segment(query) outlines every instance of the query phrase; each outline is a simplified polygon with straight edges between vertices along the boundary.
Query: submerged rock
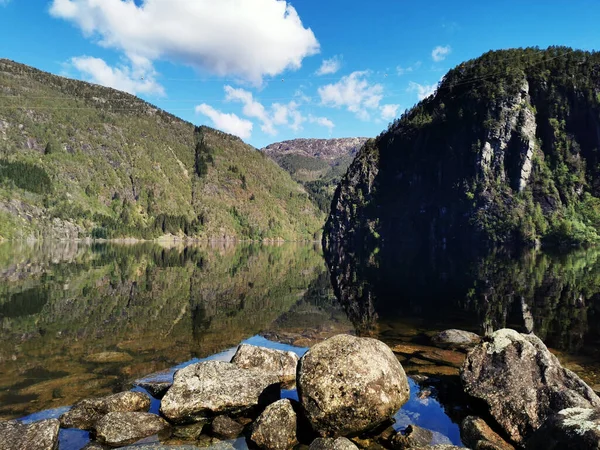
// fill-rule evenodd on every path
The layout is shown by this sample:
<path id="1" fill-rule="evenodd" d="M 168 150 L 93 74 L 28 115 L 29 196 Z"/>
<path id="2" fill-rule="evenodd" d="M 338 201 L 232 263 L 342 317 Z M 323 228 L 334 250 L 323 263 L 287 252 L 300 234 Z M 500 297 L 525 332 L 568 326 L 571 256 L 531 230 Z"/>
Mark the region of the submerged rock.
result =
<path id="1" fill-rule="evenodd" d="M 233 364 L 221 361 L 205 361 L 188 366 L 176 372 L 172 386 L 163 398 L 161 404 L 161 413 L 170 421 L 174 423 L 188 423 L 197 422 L 216 415 L 227 414 L 238 414 L 249 411 L 260 405 L 266 405 L 279 398 L 279 381 L 277 376 L 255 369 L 242 369 Z"/>
<path id="2" fill-rule="evenodd" d="M 520 444 L 550 417 L 566 408 L 600 408 L 600 398 L 576 375 L 568 369 L 564 369 L 539 338 L 533 335 L 525 335 L 509 329 L 504 329 L 495 332 L 469 354 L 461 372 L 461 378 L 467 393 L 482 400 L 488 405 L 491 414 L 513 442 Z"/>
<path id="3" fill-rule="evenodd" d="M 439 445 L 451 445 L 451 441 L 440 433 L 429 430 L 413 425 L 409 425 L 403 433 L 397 432 L 390 440 L 390 445 L 395 450 L 411 449 L 417 447 Z"/>
<path id="4" fill-rule="evenodd" d="M 297 437 L 297 417 L 289 399 L 282 399 L 268 406 L 255 422 L 251 436 L 251 440 L 260 448 L 266 450 L 288 450 L 295 446 L 298 442 Z"/>
<path id="5" fill-rule="evenodd" d="M 348 335 L 339 335 L 313 346 L 300 360 L 297 381 L 299 398 L 314 429 L 322 436 L 338 436 L 361 432 L 372 428 L 393 416 L 409 398 L 409 387 L 406 375 L 402 367 L 389 347 L 380 341 L 369 338 L 360 338 Z"/>
<path id="6" fill-rule="evenodd" d="M 198 422 L 193 424 L 181 426 L 174 427 L 172 431 L 172 437 L 187 440 L 195 440 L 199 439 L 207 423 L 202 422 Z"/>
<path id="7" fill-rule="evenodd" d="M 475 450 L 514 450 L 514 447 L 508 443 L 494 431 L 489 426 L 483 419 L 473 416 L 468 416 L 463 421 L 461 425 L 461 439 L 464 444 Z"/>
<path id="8" fill-rule="evenodd" d="M 296 371 L 299 358 L 294 352 L 271 349 L 245 344 L 241 344 L 238 348 L 231 362 L 241 368 L 247 369 L 252 368 L 260 369 L 265 372 L 273 374 L 279 377 L 279 380 L 283 382 L 294 381 L 296 377 Z"/>
<path id="9" fill-rule="evenodd" d="M 348 439 L 344 437 L 339 437 L 337 438 L 318 438 L 313 441 L 310 445 L 309 450 L 358 450 L 358 447 Z"/>
<path id="10" fill-rule="evenodd" d="M 151 404 L 149 396 L 143 393 L 127 391 L 101 398 L 87 399 L 81 401 L 77 403 L 67 412 L 60 417 L 60 424 L 62 428 L 76 428 L 86 430 L 92 430 L 98 420 L 108 413 L 115 412 L 132 412 L 147 411 Z"/>
<path id="11" fill-rule="evenodd" d="M 56 450 L 58 447 L 58 440 L 60 424 L 58 420 L 54 419 L 50 419 L 28 424 L 24 424 L 17 421 L 12 421 L 0 422 L 0 450 Z"/>
<path id="12" fill-rule="evenodd" d="M 432 341 L 436 346 L 446 348 L 469 349 L 481 342 L 481 337 L 474 333 L 462 330 L 454 329 L 449 329 L 441 332 L 432 337 Z"/>
<path id="13" fill-rule="evenodd" d="M 119 363 L 132 361 L 133 357 L 127 353 L 123 352 L 106 351 L 106 352 L 97 353 L 87 356 L 85 359 L 86 362 L 97 363 Z"/>
<path id="14" fill-rule="evenodd" d="M 215 418 L 212 423 L 211 427 L 212 433 L 218 437 L 229 439 L 234 438 L 238 436 L 243 432 L 244 426 L 224 414 Z"/>
<path id="15" fill-rule="evenodd" d="M 391 348 L 394 353 L 405 355 L 412 358 L 417 357 L 437 363 L 452 366 L 458 368 L 462 366 L 465 360 L 465 354 L 457 351 L 447 350 L 441 349 L 434 347 L 412 344 L 398 344 Z"/>
<path id="16" fill-rule="evenodd" d="M 582 450 L 595 450 L 600 449 L 600 411 L 586 408 L 570 408 L 561 411 L 557 414 L 547 420 L 544 424 L 527 442 L 526 448 L 530 450 L 535 450 L 539 449 L 550 450 L 575 449 Z"/>
<path id="17" fill-rule="evenodd" d="M 139 412 L 110 412 L 97 422 L 95 434 L 98 442 L 112 446 L 117 447 L 128 445 L 147 437 L 159 434 L 163 437 L 169 437 L 170 433 L 170 425 L 163 419 L 155 414 Z"/>

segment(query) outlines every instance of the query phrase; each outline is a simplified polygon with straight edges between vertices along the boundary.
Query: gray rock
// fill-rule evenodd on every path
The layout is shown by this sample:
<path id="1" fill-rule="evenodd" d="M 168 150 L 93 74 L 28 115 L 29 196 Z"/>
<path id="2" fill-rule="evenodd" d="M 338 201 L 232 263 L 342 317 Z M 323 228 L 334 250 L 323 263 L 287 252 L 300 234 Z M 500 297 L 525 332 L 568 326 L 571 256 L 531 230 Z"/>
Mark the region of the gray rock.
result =
<path id="1" fill-rule="evenodd" d="M 211 426 L 213 434 L 217 436 L 222 438 L 229 439 L 235 438 L 243 432 L 244 426 L 229 417 L 225 415 L 221 415 L 214 419 Z"/>
<path id="2" fill-rule="evenodd" d="M 339 437 L 337 438 L 318 438 L 313 441 L 310 446 L 308 450 L 358 450 L 358 447 L 348 439 L 344 437 Z"/>
<path id="3" fill-rule="evenodd" d="M 207 361 L 190 365 L 176 372 L 173 384 L 161 401 L 161 412 L 170 421 L 174 423 L 189 423 L 201 421 L 216 415 L 227 414 L 237 414 L 249 411 L 259 406 L 266 405 L 279 398 L 279 380 L 275 375 L 265 373 L 256 369 L 242 369 L 233 364 L 220 361 Z"/>
<path id="4" fill-rule="evenodd" d="M 582 450 L 595 450 L 600 449 L 600 410 L 581 408 L 570 408 L 561 411 L 557 414 L 547 420 L 542 427 L 538 429 L 527 442 L 526 448 L 530 450 L 535 450 L 539 449 L 550 450 L 575 449 Z"/>
<path id="5" fill-rule="evenodd" d="M 28 424 L 24 424 L 17 421 L 12 421 L 0 422 L 0 450 L 56 450 L 58 447 L 58 439 L 60 424 L 58 420 L 54 419 L 50 419 Z"/>
<path id="6" fill-rule="evenodd" d="M 162 437 L 168 437 L 171 433 L 170 425 L 163 419 L 155 414 L 140 412 L 112 412 L 107 414 L 96 423 L 95 432 L 96 440 L 101 443 L 116 447 L 132 444 L 144 438 L 158 434 Z"/>
<path id="7" fill-rule="evenodd" d="M 81 450 L 110 450 L 112 447 L 98 443 L 99 442 L 90 442 L 84 446 Z"/>
<path id="8" fill-rule="evenodd" d="M 314 429 L 322 436 L 338 436 L 365 431 L 392 417 L 409 398 L 409 386 L 404 370 L 389 347 L 380 341 L 369 338 L 360 338 L 348 335 L 338 335 L 315 345 L 300 359 L 297 382 L 299 398 Z"/>
<path id="9" fill-rule="evenodd" d="M 492 333 L 486 340 L 470 352 L 461 371 L 461 379 L 467 393 L 484 401 L 488 406 L 491 414 L 512 441 L 520 445 L 550 417 L 566 408 L 600 408 L 600 399 L 579 377 L 569 370 L 562 368 L 556 357 L 550 353 L 541 340 L 533 335 L 524 335 L 508 328 Z"/>
<path id="10" fill-rule="evenodd" d="M 451 441 L 445 436 L 440 433 L 429 430 L 413 425 L 409 425 L 403 433 L 397 432 L 390 440 L 390 446 L 396 450 L 401 450 L 423 446 L 444 445 L 451 444 Z"/>
<path id="11" fill-rule="evenodd" d="M 295 446 L 298 442 L 296 433 L 297 429 L 297 417 L 289 399 L 282 399 L 268 406 L 258 418 L 254 424 L 251 439 L 259 448 L 266 450 L 288 450 Z"/>
<path id="12" fill-rule="evenodd" d="M 199 422 L 189 425 L 173 427 L 172 437 L 187 440 L 197 440 L 201 435 L 207 423 Z"/>
<path id="13" fill-rule="evenodd" d="M 505 441 L 503 438 L 490 428 L 488 424 L 481 418 L 473 416 L 468 416 L 463 421 L 461 425 L 461 439 L 464 444 L 475 450 L 514 450 L 513 446 Z"/>
<path id="14" fill-rule="evenodd" d="M 441 332 L 432 337 L 432 341 L 436 346 L 444 348 L 463 349 L 469 349 L 481 342 L 481 337 L 474 333 L 462 330 L 454 329 L 450 329 Z"/>
<path id="15" fill-rule="evenodd" d="M 108 413 L 115 412 L 130 412 L 147 411 L 151 404 L 149 396 L 143 393 L 127 391 L 101 398 L 87 399 L 81 401 L 77 403 L 67 412 L 60 417 L 60 424 L 62 428 L 76 428 L 86 430 L 92 430 L 98 420 Z"/>
<path id="16" fill-rule="evenodd" d="M 280 381 L 285 382 L 294 381 L 296 377 L 296 371 L 299 358 L 294 352 L 278 350 L 244 344 L 241 344 L 238 348 L 231 362 L 235 364 L 239 367 L 248 369 L 251 368 L 261 369 L 264 371 L 278 376 Z"/>
<path id="17" fill-rule="evenodd" d="M 160 381 L 141 381 L 136 383 L 136 385 L 148 391 L 154 398 L 158 399 L 162 399 L 168 390 L 172 386 L 172 382 Z"/>

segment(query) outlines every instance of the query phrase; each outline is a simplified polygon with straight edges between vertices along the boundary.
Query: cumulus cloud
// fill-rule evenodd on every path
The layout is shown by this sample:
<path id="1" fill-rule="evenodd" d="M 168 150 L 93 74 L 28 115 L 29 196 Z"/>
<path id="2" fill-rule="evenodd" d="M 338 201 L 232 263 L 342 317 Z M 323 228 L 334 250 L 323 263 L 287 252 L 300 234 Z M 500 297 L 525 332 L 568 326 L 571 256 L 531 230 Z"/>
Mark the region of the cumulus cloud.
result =
<path id="1" fill-rule="evenodd" d="M 142 60 L 137 62 L 140 64 L 134 64 L 130 67 L 126 66 L 112 67 L 106 63 L 103 59 L 86 56 L 72 58 L 70 62 L 81 74 L 84 79 L 93 83 L 98 84 L 127 92 L 133 94 L 150 94 L 165 95 L 164 89 L 155 79 L 155 74 L 153 69 L 145 65 Z"/>
<path id="2" fill-rule="evenodd" d="M 335 126 L 335 124 L 329 119 L 325 117 L 316 117 L 312 115 L 309 115 L 308 118 L 309 123 L 312 123 L 328 128 L 330 133 Z"/>
<path id="3" fill-rule="evenodd" d="M 400 105 L 396 104 L 384 104 L 386 105 L 382 105 L 380 109 L 381 113 L 381 118 L 386 121 L 394 119 L 397 117 L 397 113 Z"/>
<path id="4" fill-rule="evenodd" d="M 417 93 L 419 100 L 422 100 L 434 94 L 437 89 L 438 85 L 437 84 L 427 85 L 422 85 L 418 83 L 410 81 L 407 92 L 413 92 Z"/>
<path id="5" fill-rule="evenodd" d="M 361 120 L 369 120 L 370 116 L 369 111 L 377 109 L 383 97 L 383 86 L 379 84 L 370 84 L 366 79 L 369 73 L 365 71 L 356 71 L 349 75 L 342 78 L 339 82 L 323 86 L 318 89 L 322 105 L 340 108 L 344 107 L 349 111 L 355 113 Z"/>
<path id="6" fill-rule="evenodd" d="M 144 0 L 140 2 L 116 0 L 53 0 L 49 12 L 55 17 L 65 19 L 79 27 L 85 35 L 96 39 L 101 46 L 120 50 L 129 58 L 141 58 L 151 61 L 163 59 L 192 66 L 220 76 L 233 76 L 260 85 L 264 76 L 274 76 L 286 70 L 300 68 L 304 58 L 319 53 L 319 44 L 311 28 L 305 28 L 296 10 L 284 0 L 176 0 Z"/>
<path id="7" fill-rule="evenodd" d="M 445 60 L 447 56 L 451 53 L 451 48 L 448 44 L 448 46 L 438 46 L 434 48 L 431 54 L 433 61 L 438 62 Z"/>
<path id="8" fill-rule="evenodd" d="M 322 64 L 316 72 L 317 75 L 321 75 L 334 74 L 340 70 L 342 61 L 340 56 L 335 56 L 332 58 L 323 60 Z"/>
<path id="9" fill-rule="evenodd" d="M 224 113 L 215 109 L 207 104 L 204 103 L 195 107 L 196 113 L 205 115 L 210 118 L 216 128 L 231 134 L 238 136 L 243 139 L 247 139 L 251 137 L 253 126 L 252 122 L 241 118 L 234 114 Z"/>

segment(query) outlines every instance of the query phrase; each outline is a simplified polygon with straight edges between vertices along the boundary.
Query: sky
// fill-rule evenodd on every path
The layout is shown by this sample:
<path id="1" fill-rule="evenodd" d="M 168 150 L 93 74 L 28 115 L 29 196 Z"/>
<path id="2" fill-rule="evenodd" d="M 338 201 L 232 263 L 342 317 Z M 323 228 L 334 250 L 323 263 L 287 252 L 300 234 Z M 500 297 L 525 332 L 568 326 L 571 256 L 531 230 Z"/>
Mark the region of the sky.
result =
<path id="1" fill-rule="evenodd" d="M 496 0 L 492 1 L 326 0 L 127 0 L 0 0 L 0 56 L 53 73 L 127 91 L 195 125 L 207 125 L 239 136 L 258 149 L 275 142 L 302 137 L 313 138 L 376 136 L 404 111 L 435 91 L 438 82 L 449 69 L 486 51 L 514 47 L 563 45 L 586 50 L 600 50 L 600 0 Z"/>

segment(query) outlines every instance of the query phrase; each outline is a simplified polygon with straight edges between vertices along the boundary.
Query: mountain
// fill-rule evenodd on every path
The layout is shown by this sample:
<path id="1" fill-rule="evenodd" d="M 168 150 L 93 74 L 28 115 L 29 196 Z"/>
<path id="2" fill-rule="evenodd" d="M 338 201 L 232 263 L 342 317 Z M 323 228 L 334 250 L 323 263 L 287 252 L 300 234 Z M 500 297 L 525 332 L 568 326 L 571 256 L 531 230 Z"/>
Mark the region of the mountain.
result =
<path id="1" fill-rule="evenodd" d="M 440 83 L 436 93 L 422 101 L 395 121 L 381 135 L 364 145 L 337 188 L 324 234 L 324 242 L 332 258 L 365 250 L 367 261 L 382 258 L 381 253 L 398 251 L 398 246 L 423 251 L 443 251 L 447 249 L 473 249 L 501 245 L 537 245 L 541 243 L 570 246 L 599 242 L 600 230 L 600 54 L 552 46 L 545 50 L 534 48 L 493 51 L 450 70 Z"/>
<path id="2" fill-rule="evenodd" d="M 314 239 L 323 223 L 325 215 L 312 204 L 305 189 L 262 153 L 233 136 L 202 126 L 198 128 L 131 95 L 108 88 L 56 76 L 7 60 L 0 61 L 0 238 L 27 238 L 41 236 L 65 238 L 82 237 L 125 237 L 154 238 L 164 234 L 185 235 L 201 238 Z"/>
<path id="3" fill-rule="evenodd" d="M 323 212 L 328 213 L 335 188 L 362 145 L 366 142 L 367 138 L 339 138 L 337 139 L 296 139 L 272 144 L 262 149 L 267 155 L 277 162 L 280 166 L 291 174 L 293 179 L 304 185 L 313 200 Z"/>

